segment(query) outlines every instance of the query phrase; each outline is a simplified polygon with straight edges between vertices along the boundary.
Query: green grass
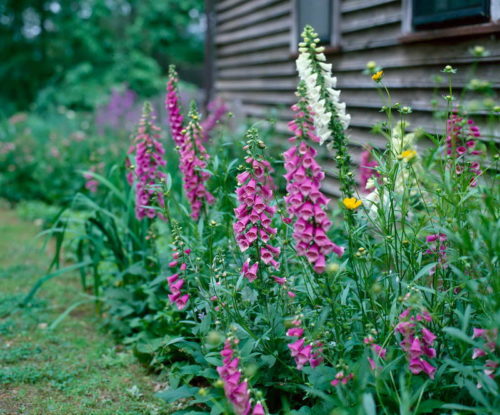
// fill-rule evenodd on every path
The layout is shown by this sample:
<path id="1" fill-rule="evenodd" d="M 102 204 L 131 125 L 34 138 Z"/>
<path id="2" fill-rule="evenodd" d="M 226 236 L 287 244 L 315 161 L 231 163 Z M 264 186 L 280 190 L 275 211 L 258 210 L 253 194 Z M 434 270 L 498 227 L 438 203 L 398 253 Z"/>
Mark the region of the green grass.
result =
<path id="1" fill-rule="evenodd" d="M 45 273 L 51 257 L 51 247 L 35 237 L 38 230 L 34 224 L 17 218 L 16 213 L 0 207 L 0 415 L 22 414 L 27 415 L 71 415 L 75 414 L 116 415 L 137 415 L 142 414 L 157 415 L 169 413 L 163 403 L 154 397 L 154 391 L 165 386 L 146 373 L 127 349 L 115 343 L 111 336 L 102 331 L 91 302 L 76 308 L 53 330 L 49 327 L 70 305 L 83 299 L 77 275 L 62 275 L 45 284 L 28 307 L 6 316 L 24 296 L 38 278 Z"/>

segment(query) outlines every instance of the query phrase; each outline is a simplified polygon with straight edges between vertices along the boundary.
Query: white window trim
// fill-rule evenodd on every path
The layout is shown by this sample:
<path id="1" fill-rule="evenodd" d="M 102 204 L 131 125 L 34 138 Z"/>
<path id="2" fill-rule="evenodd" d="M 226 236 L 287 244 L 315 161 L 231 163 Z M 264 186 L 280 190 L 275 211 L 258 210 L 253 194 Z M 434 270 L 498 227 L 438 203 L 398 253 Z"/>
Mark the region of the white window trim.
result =
<path id="1" fill-rule="evenodd" d="M 331 18 L 332 30 L 330 40 L 330 44 L 326 47 L 336 47 L 340 46 L 341 39 L 340 20 L 340 0 L 330 0 L 332 4 L 332 14 Z M 298 0 L 292 0 L 291 5 L 292 8 L 291 13 L 291 17 L 292 21 L 291 28 L 290 50 L 293 54 L 297 52 L 297 40 L 300 35 L 298 25 L 298 17 L 297 13 L 298 7 Z"/>

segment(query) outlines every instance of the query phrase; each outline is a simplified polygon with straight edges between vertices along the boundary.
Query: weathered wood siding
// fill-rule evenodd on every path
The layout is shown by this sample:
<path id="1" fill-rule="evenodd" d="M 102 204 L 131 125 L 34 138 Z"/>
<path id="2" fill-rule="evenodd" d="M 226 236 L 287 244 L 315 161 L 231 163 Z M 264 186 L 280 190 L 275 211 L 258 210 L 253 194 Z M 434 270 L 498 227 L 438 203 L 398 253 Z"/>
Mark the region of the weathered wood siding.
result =
<path id="1" fill-rule="evenodd" d="M 459 70 L 453 82 L 458 96 L 471 75 L 470 71 L 474 60 L 469 50 L 476 45 L 483 45 L 491 54 L 483 58 L 474 73 L 474 78 L 489 79 L 496 90 L 500 90 L 500 46 L 497 33 L 475 34 L 420 41 L 402 38 L 403 5 L 401 0 L 340 0 L 341 52 L 328 54 L 345 102 L 352 119 L 350 130 L 352 159 L 357 163 L 363 144 L 381 147 L 386 143 L 382 137 L 373 135 L 370 131 L 374 123 L 386 117 L 379 111 L 382 103 L 374 83 L 369 76 L 362 74 L 367 62 L 374 60 L 385 69 L 384 83 L 390 88 L 393 101 L 413 107 L 413 112 L 409 118 L 412 125 L 422 127 L 431 132 L 442 131 L 443 121 L 434 118 L 430 103 L 433 98 L 444 104 L 441 97 L 445 90 L 436 88 L 435 77 L 445 65 L 450 64 Z M 263 119 L 270 116 L 276 108 L 279 119 L 277 126 L 279 131 L 286 132 L 286 124 L 292 115 L 289 106 L 295 102 L 294 91 L 297 81 L 293 55 L 290 50 L 292 27 L 292 0 L 220 0 L 216 6 L 216 24 L 215 33 L 216 55 L 215 59 L 216 73 L 215 92 L 233 105 L 233 109 L 239 115 Z M 332 179 L 324 188 L 334 195 L 338 195 L 338 185 L 332 168 Z M 484 134 L 498 138 L 499 132 L 489 128 Z"/>

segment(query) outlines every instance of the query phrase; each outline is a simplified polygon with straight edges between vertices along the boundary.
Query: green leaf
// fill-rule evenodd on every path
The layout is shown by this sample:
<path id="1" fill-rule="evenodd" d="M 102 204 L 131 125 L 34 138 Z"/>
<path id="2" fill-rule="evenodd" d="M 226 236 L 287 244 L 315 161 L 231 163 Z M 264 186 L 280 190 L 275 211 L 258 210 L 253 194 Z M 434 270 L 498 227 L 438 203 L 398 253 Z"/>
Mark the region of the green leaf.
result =
<path id="1" fill-rule="evenodd" d="M 169 403 L 175 402 L 180 399 L 192 397 L 196 396 L 199 389 L 198 387 L 193 387 L 188 385 L 184 385 L 180 387 L 175 389 L 168 389 L 165 391 L 159 392 L 155 395 L 159 398 Z"/>
<path id="2" fill-rule="evenodd" d="M 53 278 L 68 272 L 82 268 L 87 266 L 92 263 L 91 259 L 86 261 L 82 262 L 66 267 L 45 275 L 38 280 L 36 282 L 30 291 L 22 301 L 20 305 L 25 307 L 29 303 L 36 293 L 44 283 Z"/>
<path id="3" fill-rule="evenodd" d="M 163 339 L 161 338 L 155 338 L 157 339 L 153 339 L 141 342 L 136 345 L 136 350 L 140 353 L 147 354 L 151 354 L 153 353 L 163 345 Z"/>
<path id="4" fill-rule="evenodd" d="M 421 403 L 418 408 L 417 414 L 421 414 L 430 413 L 434 411 L 435 409 L 442 408 L 445 403 L 441 401 L 437 400 L 434 400 L 430 399 L 432 400 L 427 400 Z"/>
<path id="5" fill-rule="evenodd" d="M 363 407 L 366 415 L 376 415 L 376 408 L 374 400 L 372 394 L 366 392 L 363 396 Z"/>
<path id="6" fill-rule="evenodd" d="M 223 361 L 219 360 L 221 359 L 214 356 L 205 356 L 205 360 L 210 364 L 216 366 L 221 366 L 222 362 Z"/>
<path id="7" fill-rule="evenodd" d="M 416 282 L 417 281 L 423 276 L 429 275 L 430 270 L 436 266 L 437 264 L 437 262 L 433 262 L 429 264 L 428 264 L 421 269 L 416 275 L 413 280 L 413 282 Z"/>
<path id="8" fill-rule="evenodd" d="M 197 375 L 201 370 L 201 366 L 197 365 L 186 365 L 188 366 L 183 366 L 180 371 L 181 374 L 188 375 Z"/>
<path id="9" fill-rule="evenodd" d="M 64 312 L 60 314 L 56 320 L 49 325 L 49 330 L 54 330 L 71 312 L 79 306 L 85 304 L 96 301 L 94 300 L 96 299 L 92 298 L 91 299 L 87 299 L 79 301 L 73 304 L 67 308 Z"/>
<path id="10" fill-rule="evenodd" d="M 275 357 L 272 355 L 263 355 L 262 354 L 261 359 L 265 364 L 271 368 L 272 367 L 273 367 L 276 361 L 276 357 Z"/>
<path id="11" fill-rule="evenodd" d="M 475 345 L 474 341 L 463 332 L 460 330 L 456 328 L 452 327 L 446 327 L 442 330 L 451 336 L 472 345 Z"/>

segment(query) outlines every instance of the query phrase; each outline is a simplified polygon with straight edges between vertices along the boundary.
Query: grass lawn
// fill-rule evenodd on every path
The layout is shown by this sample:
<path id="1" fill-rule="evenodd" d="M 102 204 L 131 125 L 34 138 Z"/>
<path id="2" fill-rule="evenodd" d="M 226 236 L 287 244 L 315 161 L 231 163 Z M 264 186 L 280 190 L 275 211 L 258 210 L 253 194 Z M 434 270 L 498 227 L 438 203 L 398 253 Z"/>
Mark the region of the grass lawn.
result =
<path id="1" fill-rule="evenodd" d="M 27 307 L 8 317 L 7 313 L 18 300 L 24 296 L 38 278 L 45 273 L 51 257 L 50 248 L 44 247 L 42 241 L 34 239 L 38 229 L 31 223 L 18 219 L 15 212 L 0 207 L 0 415 L 14 414 L 41 415 L 53 414 L 58 415 L 85 414 L 108 415 L 165 414 L 169 412 L 162 403 L 153 396 L 154 391 L 164 386 L 146 374 L 145 369 L 136 363 L 133 355 L 122 347 L 116 345 L 111 337 L 99 329 L 100 323 L 94 312 L 93 304 L 86 304 L 75 309 L 53 331 L 48 327 L 69 306 L 82 298 L 77 275 L 66 274 L 57 277 L 42 287 L 34 301 Z"/>

